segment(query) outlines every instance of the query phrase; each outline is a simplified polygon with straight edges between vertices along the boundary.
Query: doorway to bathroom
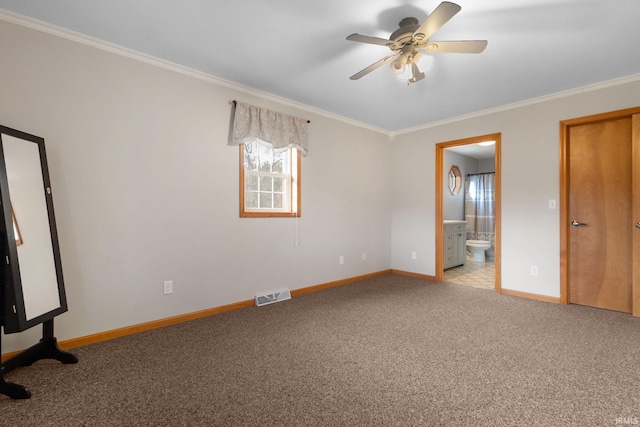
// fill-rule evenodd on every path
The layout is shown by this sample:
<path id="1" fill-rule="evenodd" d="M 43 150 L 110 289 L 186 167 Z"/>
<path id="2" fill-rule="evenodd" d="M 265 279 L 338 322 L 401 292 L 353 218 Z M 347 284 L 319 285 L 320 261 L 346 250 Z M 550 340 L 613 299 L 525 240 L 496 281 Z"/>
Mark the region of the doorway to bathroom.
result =
<path id="1" fill-rule="evenodd" d="M 436 144 L 436 280 L 444 280 L 450 282 L 501 291 L 500 274 L 500 194 L 501 172 L 500 168 L 501 134 L 497 133 Z"/>

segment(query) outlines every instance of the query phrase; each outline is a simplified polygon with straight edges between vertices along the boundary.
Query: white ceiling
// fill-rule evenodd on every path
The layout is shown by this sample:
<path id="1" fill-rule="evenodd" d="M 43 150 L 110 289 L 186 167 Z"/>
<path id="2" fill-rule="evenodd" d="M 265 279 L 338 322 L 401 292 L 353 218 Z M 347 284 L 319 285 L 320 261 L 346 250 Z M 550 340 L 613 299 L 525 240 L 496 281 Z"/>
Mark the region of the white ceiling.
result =
<path id="1" fill-rule="evenodd" d="M 489 159 L 495 157 L 495 145 L 481 145 L 477 143 L 469 144 L 447 147 L 446 150 L 447 150 L 473 158 L 478 159 Z"/>
<path id="2" fill-rule="evenodd" d="M 385 65 L 359 80 L 349 80 L 351 75 L 389 54 L 389 48 L 347 41 L 346 36 L 353 33 L 388 38 L 403 17 L 413 16 L 422 22 L 441 0 L 268 0 L 109 0 L 0 0 L 0 8 L 112 43 L 255 89 L 354 120 L 392 133 L 490 109 L 624 77 L 640 78 L 640 0 L 455 0 L 463 9 L 432 36 L 430 40 L 486 39 L 490 43 L 482 54 L 435 54 L 425 79 L 410 86 L 397 79 Z"/>

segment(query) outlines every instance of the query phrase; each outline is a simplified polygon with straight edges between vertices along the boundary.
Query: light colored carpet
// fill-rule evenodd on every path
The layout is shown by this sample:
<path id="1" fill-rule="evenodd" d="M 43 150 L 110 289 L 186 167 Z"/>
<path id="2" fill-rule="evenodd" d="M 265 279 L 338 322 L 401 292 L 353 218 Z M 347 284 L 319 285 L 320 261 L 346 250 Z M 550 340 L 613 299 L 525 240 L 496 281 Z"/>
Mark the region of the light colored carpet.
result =
<path id="1" fill-rule="evenodd" d="M 624 314 L 578 306 L 565 306 L 512 297 L 473 287 L 388 275 L 305 295 L 272 305 L 244 309 L 75 349 L 80 361 L 76 366 L 46 360 L 11 372 L 6 379 L 27 386 L 34 397 L 20 402 L 0 396 L 0 425 L 23 426 L 530 426 L 614 426 L 622 417 L 640 417 L 640 319 Z"/>

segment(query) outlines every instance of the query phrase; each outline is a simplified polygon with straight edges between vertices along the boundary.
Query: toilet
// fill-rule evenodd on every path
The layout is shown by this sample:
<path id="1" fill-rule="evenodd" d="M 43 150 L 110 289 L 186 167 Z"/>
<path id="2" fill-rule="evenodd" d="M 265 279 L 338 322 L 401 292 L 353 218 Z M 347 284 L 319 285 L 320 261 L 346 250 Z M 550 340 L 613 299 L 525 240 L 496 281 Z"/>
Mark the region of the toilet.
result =
<path id="1" fill-rule="evenodd" d="M 467 240 L 466 243 L 468 249 L 472 252 L 473 256 L 473 261 L 478 262 L 485 262 L 485 251 L 491 248 L 491 242 L 483 240 Z"/>

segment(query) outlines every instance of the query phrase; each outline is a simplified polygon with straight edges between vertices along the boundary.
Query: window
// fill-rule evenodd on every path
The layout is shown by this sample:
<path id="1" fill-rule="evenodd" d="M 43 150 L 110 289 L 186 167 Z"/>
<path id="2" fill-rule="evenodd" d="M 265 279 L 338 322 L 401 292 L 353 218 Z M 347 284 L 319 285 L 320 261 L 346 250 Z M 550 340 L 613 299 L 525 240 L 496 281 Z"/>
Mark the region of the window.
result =
<path id="1" fill-rule="evenodd" d="M 289 148 L 275 151 L 269 143 L 254 141 L 240 144 L 240 217 L 293 217 L 300 216 L 300 152 L 294 148 Z"/>

